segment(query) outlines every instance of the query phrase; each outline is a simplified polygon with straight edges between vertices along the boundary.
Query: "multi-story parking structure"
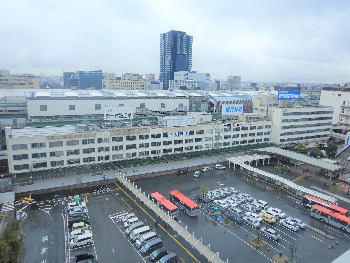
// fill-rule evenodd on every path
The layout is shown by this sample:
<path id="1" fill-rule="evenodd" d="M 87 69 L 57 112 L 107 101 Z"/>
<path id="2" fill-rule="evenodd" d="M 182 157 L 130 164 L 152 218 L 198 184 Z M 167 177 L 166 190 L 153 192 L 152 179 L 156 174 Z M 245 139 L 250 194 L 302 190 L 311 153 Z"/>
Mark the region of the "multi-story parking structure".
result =
<path id="1" fill-rule="evenodd" d="M 13 174 L 84 165 L 88 164 L 92 165 L 102 163 L 148 157 L 159 157 L 163 155 L 191 152 L 270 142 L 272 121 L 263 120 L 254 122 L 231 123 L 213 122 L 191 126 L 175 127 L 148 126 L 124 128 L 103 129 L 95 125 L 88 124 L 72 126 L 14 129 L 6 128 L 6 139 L 8 152 L 9 172 Z"/>

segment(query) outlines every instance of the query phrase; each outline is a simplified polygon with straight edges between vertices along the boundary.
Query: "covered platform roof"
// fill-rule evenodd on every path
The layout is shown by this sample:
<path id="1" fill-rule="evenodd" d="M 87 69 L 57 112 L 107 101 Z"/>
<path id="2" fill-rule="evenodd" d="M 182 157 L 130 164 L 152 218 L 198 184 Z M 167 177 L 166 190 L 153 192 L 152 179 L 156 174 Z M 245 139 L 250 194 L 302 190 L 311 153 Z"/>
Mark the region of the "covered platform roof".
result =
<path id="1" fill-rule="evenodd" d="M 262 152 L 266 152 L 270 154 L 275 154 L 286 157 L 290 159 L 305 163 L 333 172 L 337 171 L 342 169 L 342 166 L 331 163 L 332 161 L 333 160 L 325 161 L 325 159 L 318 159 L 307 156 L 306 155 L 291 151 L 282 149 L 275 147 L 265 147 L 267 148 L 263 148 L 257 149 L 257 151 Z"/>
<path id="2" fill-rule="evenodd" d="M 262 155 L 254 154 L 252 155 L 248 155 L 233 157 L 225 158 L 230 162 L 236 164 L 242 163 L 255 161 L 262 160 L 270 158 L 272 158 L 268 155 Z"/>

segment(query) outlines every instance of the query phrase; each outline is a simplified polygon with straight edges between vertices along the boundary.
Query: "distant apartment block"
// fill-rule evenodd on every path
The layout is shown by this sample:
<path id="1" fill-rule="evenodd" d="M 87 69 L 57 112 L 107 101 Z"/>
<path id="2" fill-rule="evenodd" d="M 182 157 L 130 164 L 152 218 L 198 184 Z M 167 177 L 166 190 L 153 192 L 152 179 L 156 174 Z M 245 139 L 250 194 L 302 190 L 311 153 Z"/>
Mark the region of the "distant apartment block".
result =
<path id="1" fill-rule="evenodd" d="M 239 90 L 241 86 L 241 77 L 239 76 L 229 76 L 226 81 L 225 84 L 225 89 L 228 90 Z"/>
<path id="2" fill-rule="evenodd" d="M 199 73 L 195 71 L 181 71 L 179 72 L 174 72 L 174 80 L 170 80 L 169 83 L 169 89 L 174 90 L 180 90 L 197 89 L 204 90 L 209 88 L 211 79 L 210 78 L 210 74 L 208 73 Z"/>

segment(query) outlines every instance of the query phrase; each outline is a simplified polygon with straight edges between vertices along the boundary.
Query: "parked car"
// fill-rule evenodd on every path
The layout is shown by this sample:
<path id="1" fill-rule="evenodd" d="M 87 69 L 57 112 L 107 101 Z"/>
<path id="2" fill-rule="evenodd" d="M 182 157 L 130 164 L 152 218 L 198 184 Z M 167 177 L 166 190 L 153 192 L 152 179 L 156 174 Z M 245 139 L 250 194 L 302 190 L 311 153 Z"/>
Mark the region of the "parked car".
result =
<path id="1" fill-rule="evenodd" d="M 211 167 L 203 167 L 202 170 L 203 172 L 207 172 L 211 170 L 213 170 L 213 168 Z"/>
<path id="2" fill-rule="evenodd" d="M 275 223 L 276 221 L 275 217 L 269 214 L 265 213 L 259 213 L 259 215 L 262 219 L 264 221 L 268 223 Z"/>
<path id="3" fill-rule="evenodd" d="M 69 236 L 70 240 L 71 239 L 78 235 L 88 234 L 90 233 L 91 235 L 91 231 L 89 230 L 85 230 L 81 229 L 79 230 L 71 231 L 70 235 Z"/>
<path id="4" fill-rule="evenodd" d="M 87 208 L 83 207 L 75 207 L 73 208 L 68 211 L 68 215 L 71 216 L 80 215 L 87 214 L 88 212 Z"/>
<path id="5" fill-rule="evenodd" d="M 257 221 L 250 217 L 244 216 L 243 219 L 245 223 L 253 227 L 254 228 L 259 228 L 261 224 Z"/>
<path id="6" fill-rule="evenodd" d="M 246 211 L 254 213 L 258 212 L 257 211 L 256 209 L 253 205 L 249 204 L 245 204 L 241 205 L 241 208 Z"/>
<path id="7" fill-rule="evenodd" d="M 299 230 L 299 226 L 295 223 L 285 219 L 282 219 L 280 222 L 281 225 L 295 232 Z"/>
<path id="8" fill-rule="evenodd" d="M 250 217 L 259 222 L 260 224 L 263 220 L 258 214 L 251 212 L 247 212 L 246 211 L 245 216 Z"/>
<path id="9" fill-rule="evenodd" d="M 266 236 L 276 241 L 278 241 L 280 239 L 280 235 L 273 229 L 272 228 L 262 227 L 260 230 L 261 233 Z"/>
<path id="10" fill-rule="evenodd" d="M 194 173 L 194 177 L 198 178 L 200 175 L 200 171 L 195 171 Z"/>
<path id="11" fill-rule="evenodd" d="M 87 262 L 91 263 L 98 262 L 94 259 L 94 255 L 93 255 L 88 252 L 84 252 L 75 256 L 76 260 L 76 262 Z"/>
<path id="12" fill-rule="evenodd" d="M 130 213 L 128 214 L 123 217 L 122 216 L 122 221 L 123 223 L 130 218 L 135 217 L 136 217 L 134 213 Z"/>
<path id="13" fill-rule="evenodd" d="M 157 249 L 151 253 L 149 257 L 151 261 L 156 261 L 158 260 L 167 254 L 168 254 L 168 252 L 166 248 L 162 247 L 158 249 Z"/>
<path id="14" fill-rule="evenodd" d="M 262 200 L 258 200 L 257 202 L 261 204 L 263 208 L 263 209 L 267 209 L 268 207 L 268 203 L 266 201 Z"/>
<path id="15" fill-rule="evenodd" d="M 70 202 L 69 204 L 68 202 L 67 209 L 68 211 L 74 208 L 78 207 L 82 207 L 86 208 L 86 203 L 84 202 Z"/>
<path id="16" fill-rule="evenodd" d="M 287 217 L 286 220 L 289 221 L 290 221 L 298 225 L 300 229 L 305 229 L 307 225 L 301 220 L 297 218 L 289 217 Z"/>
<path id="17" fill-rule="evenodd" d="M 226 166 L 218 164 L 216 164 L 216 169 L 223 170 L 227 169 L 226 168 Z"/>
<path id="18" fill-rule="evenodd" d="M 281 210 L 277 208 L 270 207 L 265 211 L 268 211 L 272 213 L 276 218 L 276 219 L 278 218 L 282 219 L 280 218 L 285 218 L 286 216 L 286 214 L 281 211 Z"/>
<path id="19" fill-rule="evenodd" d="M 87 234 L 76 236 L 70 241 L 70 248 L 72 249 L 76 248 L 80 246 L 84 246 L 93 244 L 94 242 L 93 238 L 91 233 L 89 234 Z"/>

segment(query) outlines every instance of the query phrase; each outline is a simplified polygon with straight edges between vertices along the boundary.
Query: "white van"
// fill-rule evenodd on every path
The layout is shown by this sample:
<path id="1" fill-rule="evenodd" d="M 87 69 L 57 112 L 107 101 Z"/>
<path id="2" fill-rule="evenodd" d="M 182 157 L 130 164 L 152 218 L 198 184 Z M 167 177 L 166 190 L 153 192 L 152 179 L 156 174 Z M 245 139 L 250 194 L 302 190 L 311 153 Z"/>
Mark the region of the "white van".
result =
<path id="1" fill-rule="evenodd" d="M 122 221 L 123 223 L 130 218 L 135 217 L 136 217 L 134 213 L 130 213 L 126 215 L 122 218 Z"/>
<path id="2" fill-rule="evenodd" d="M 132 231 L 130 235 L 130 239 L 131 241 L 135 241 L 136 237 L 140 235 L 140 236 L 146 233 L 151 231 L 150 227 L 148 226 L 145 226 L 138 228 Z"/>
<path id="3" fill-rule="evenodd" d="M 70 238 L 71 239 L 75 237 L 76 236 L 81 235 L 88 234 L 90 233 L 91 235 L 91 231 L 90 230 L 86 230 L 80 229 L 81 230 L 76 230 L 71 232 L 69 236 Z"/>
<path id="4" fill-rule="evenodd" d="M 71 232 L 72 230 L 72 232 L 78 230 L 84 230 L 89 228 L 89 225 L 87 223 L 83 222 L 78 222 L 80 223 L 74 223 L 72 226 Z"/>
<path id="5" fill-rule="evenodd" d="M 89 234 L 79 235 L 74 237 L 70 242 L 70 248 L 73 249 L 82 246 L 90 245 L 94 243 L 94 241 L 91 232 Z"/>
<path id="6" fill-rule="evenodd" d="M 81 203 L 77 202 L 70 202 L 69 204 L 68 202 L 67 209 L 68 211 L 74 208 L 83 207 L 86 209 L 87 207 L 86 208 L 86 203 L 84 202 L 79 202 Z"/>
<path id="7" fill-rule="evenodd" d="M 124 222 L 124 228 L 128 228 L 130 225 L 139 221 L 137 217 L 132 217 L 134 218 L 130 218 Z"/>
<path id="8" fill-rule="evenodd" d="M 136 240 L 136 246 L 139 248 L 149 241 L 150 240 L 151 240 L 157 237 L 156 233 L 154 232 L 151 232 L 147 233 L 143 235 L 142 235 L 140 239 Z"/>
<path id="9" fill-rule="evenodd" d="M 227 169 L 226 168 L 226 166 L 218 164 L 216 164 L 216 169 L 223 170 Z"/>
<path id="10" fill-rule="evenodd" d="M 144 223 L 142 221 L 138 221 L 138 222 L 128 225 L 130 226 L 125 230 L 125 234 L 128 235 L 134 230 L 136 229 L 144 226 Z"/>

